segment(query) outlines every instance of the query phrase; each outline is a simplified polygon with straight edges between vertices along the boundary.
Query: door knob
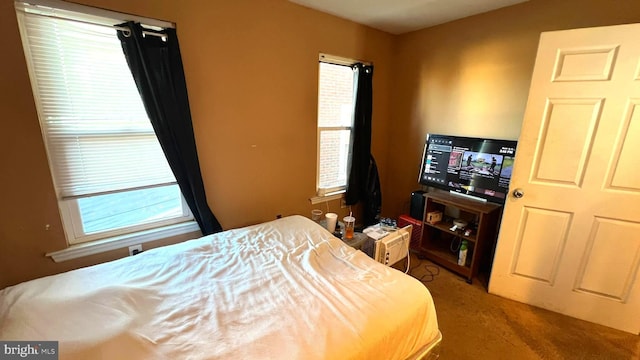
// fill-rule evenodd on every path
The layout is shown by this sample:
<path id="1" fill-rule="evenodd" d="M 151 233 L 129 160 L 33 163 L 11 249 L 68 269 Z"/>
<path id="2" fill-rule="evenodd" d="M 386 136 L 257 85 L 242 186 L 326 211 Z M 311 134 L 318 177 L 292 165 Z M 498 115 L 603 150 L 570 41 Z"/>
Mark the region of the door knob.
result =
<path id="1" fill-rule="evenodd" d="M 518 188 L 514 190 L 513 193 L 512 193 L 515 198 L 522 198 L 524 195 L 524 191 L 522 189 Z"/>

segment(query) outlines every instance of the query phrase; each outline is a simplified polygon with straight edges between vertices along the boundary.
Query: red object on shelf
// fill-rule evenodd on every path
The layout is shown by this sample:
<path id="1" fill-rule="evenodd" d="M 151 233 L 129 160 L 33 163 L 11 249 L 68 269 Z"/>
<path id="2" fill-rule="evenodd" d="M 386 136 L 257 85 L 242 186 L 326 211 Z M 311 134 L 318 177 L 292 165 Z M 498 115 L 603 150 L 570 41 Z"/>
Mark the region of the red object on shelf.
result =
<path id="1" fill-rule="evenodd" d="M 423 222 L 421 220 L 415 219 L 408 215 L 404 214 L 398 218 L 397 224 L 398 228 L 401 228 L 408 225 L 413 225 L 410 243 L 409 247 L 413 250 L 417 250 L 420 249 L 420 243 L 422 231 Z"/>

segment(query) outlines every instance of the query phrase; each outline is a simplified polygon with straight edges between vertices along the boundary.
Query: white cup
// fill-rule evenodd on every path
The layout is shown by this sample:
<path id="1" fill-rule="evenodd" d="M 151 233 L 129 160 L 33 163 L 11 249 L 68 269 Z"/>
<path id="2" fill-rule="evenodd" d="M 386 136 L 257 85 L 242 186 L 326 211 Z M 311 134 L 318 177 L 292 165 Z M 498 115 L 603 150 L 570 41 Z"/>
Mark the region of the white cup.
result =
<path id="1" fill-rule="evenodd" d="M 325 215 L 327 222 L 327 230 L 332 233 L 335 231 L 338 215 L 335 213 L 328 213 Z"/>

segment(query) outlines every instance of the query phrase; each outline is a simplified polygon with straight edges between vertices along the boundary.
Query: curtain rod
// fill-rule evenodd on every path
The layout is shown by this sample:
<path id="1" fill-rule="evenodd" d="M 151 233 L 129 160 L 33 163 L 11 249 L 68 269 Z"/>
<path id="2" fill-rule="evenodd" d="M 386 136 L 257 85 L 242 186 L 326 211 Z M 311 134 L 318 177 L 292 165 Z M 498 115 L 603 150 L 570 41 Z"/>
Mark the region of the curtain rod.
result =
<path id="1" fill-rule="evenodd" d="M 66 0 L 15 0 L 16 9 L 21 8 L 23 11 L 29 8 L 38 9 L 45 9 L 44 15 L 48 13 L 63 16 L 69 16 L 65 15 L 57 14 L 58 10 L 64 13 L 71 13 L 71 18 L 92 21 L 96 20 L 73 16 L 74 13 L 88 16 L 114 20 L 121 22 L 132 20 L 144 24 L 148 27 L 169 28 L 175 28 L 175 24 L 168 21 L 145 17 L 119 12 L 97 7 L 84 5 Z M 110 22 L 102 22 L 108 24 L 113 24 Z M 46 12 L 49 10 L 54 12 Z"/>
<path id="2" fill-rule="evenodd" d="M 328 54 L 324 53 L 319 53 L 319 61 L 333 64 L 338 65 L 351 66 L 357 63 L 361 63 L 365 65 L 370 66 L 374 63 L 365 61 L 357 60 Z"/>
<path id="3" fill-rule="evenodd" d="M 65 20 L 80 23 L 91 25 L 111 28 L 125 32 L 125 36 L 127 37 L 131 36 L 131 30 L 128 26 L 123 26 L 111 25 L 93 22 L 86 21 L 64 17 L 54 15 L 44 14 L 33 12 L 25 12 L 26 14 L 40 16 L 62 20 Z M 150 31 L 142 31 L 143 35 L 150 35 L 160 37 L 166 39 L 167 35 L 154 32 Z"/>

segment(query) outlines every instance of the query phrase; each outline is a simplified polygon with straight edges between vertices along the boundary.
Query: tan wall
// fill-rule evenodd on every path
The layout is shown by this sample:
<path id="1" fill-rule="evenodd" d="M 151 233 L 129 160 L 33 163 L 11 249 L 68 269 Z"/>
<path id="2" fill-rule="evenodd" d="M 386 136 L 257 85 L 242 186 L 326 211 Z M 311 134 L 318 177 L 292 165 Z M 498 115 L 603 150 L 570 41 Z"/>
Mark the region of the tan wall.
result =
<path id="1" fill-rule="evenodd" d="M 79 2 L 107 9 L 176 22 L 187 81 L 195 133 L 207 195 L 211 207 L 225 229 L 273 219 L 279 214 L 309 214 L 312 207 L 308 200 L 315 192 L 317 88 L 318 56 L 320 52 L 371 61 L 375 63 L 373 149 L 382 175 L 386 167 L 388 118 L 390 113 L 389 95 L 392 36 L 372 29 L 298 6 L 283 0 L 262 0 L 170 1 L 87 0 Z M 0 288 L 26 280 L 125 256 L 127 249 L 58 264 L 43 256 L 47 252 L 64 248 L 65 241 L 32 95 L 12 0 L 0 0 L 0 28 L 3 53 L 0 59 L 0 155 L 1 166 L 0 179 Z M 332 211 L 346 213 L 336 201 L 329 204 Z M 185 240 L 179 237 L 155 245 Z"/>
<path id="2" fill-rule="evenodd" d="M 640 22 L 640 0 L 532 0 L 526 3 L 399 36 L 394 43 L 394 57 L 392 95 L 392 110 L 386 184 L 383 189 L 385 216 L 395 216 L 408 212 L 410 192 L 421 187 L 416 182 L 426 133 L 441 133 L 465 136 L 518 139 L 520 131 L 540 33 L 545 31 Z"/>
<path id="3" fill-rule="evenodd" d="M 636 22 L 640 22 L 640 3 L 636 0 L 538 0 L 396 37 L 280 0 L 153 1 L 83 0 L 84 4 L 176 22 L 180 40 L 197 143 L 209 203 L 225 229 L 272 219 L 278 214 L 308 214 L 312 207 L 307 199 L 313 195 L 315 184 L 316 146 L 317 53 L 321 52 L 375 62 L 374 87 L 373 152 L 379 166 L 383 195 L 383 215 L 391 217 L 407 212 L 410 191 L 415 190 L 424 135 L 431 132 L 516 139 L 519 132 L 540 31 Z M 0 287 L 38 277 L 125 256 L 126 249 L 56 265 L 42 254 L 66 247 L 19 36 L 12 0 L 0 0 L 0 25 L 3 53 L 0 59 L 0 171 Z M 337 202 L 332 202 L 329 209 L 345 214 Z M 158 245 L 186 239 L 182 237 L 154 244 Z"/>

